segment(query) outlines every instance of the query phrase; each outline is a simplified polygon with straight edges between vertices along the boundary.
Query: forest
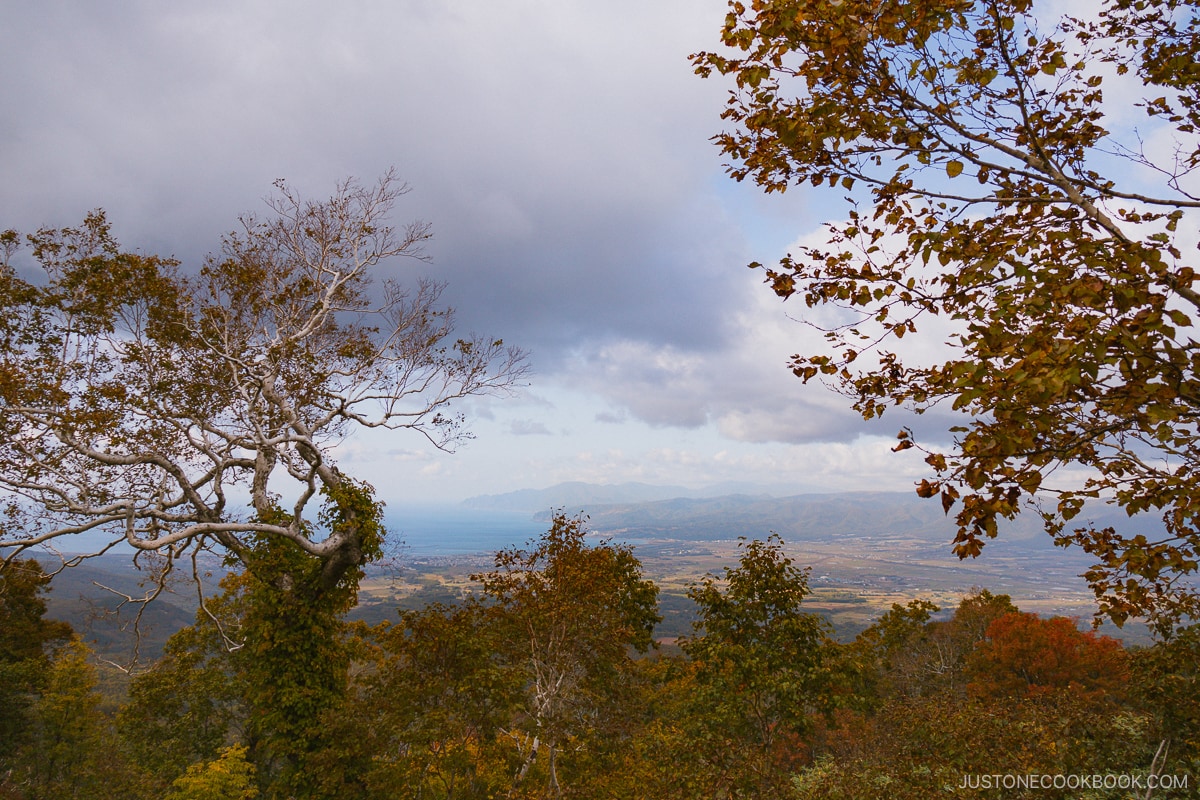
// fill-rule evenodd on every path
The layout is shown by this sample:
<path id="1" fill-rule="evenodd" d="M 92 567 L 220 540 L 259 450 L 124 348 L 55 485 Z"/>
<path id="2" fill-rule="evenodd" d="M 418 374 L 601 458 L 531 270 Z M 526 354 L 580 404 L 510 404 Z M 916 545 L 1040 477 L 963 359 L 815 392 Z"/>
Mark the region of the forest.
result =
<path id="1" fill-rule="evenodd" d="M 279 179 L 265 215 L 245 214 L 200 266 L 120 245 L 103 210 L 88 212 L 80 225 L 0 235 L 0 800 L 76 798 L 666 798 L 1193 797 L 1200 772 L 1200 377 L 1195 256 L 1200 189 L 1200 1 L 1116 0 L 1057 19 L 1033 0 L 732 0 L 715 49 L 690 56 L 695 73 L 729 86 L 718 145 L 730 176 L 773 192 L 844 192 L 844 214 L 770 266 L 749 265 L 820 336 L 802 340 L 788 366 L 800 381 L 826 383 L 865 421 L 900 419 L 892 450 L 921 457 L 915 491 L 954 521 L 953 554 L 981 558 L 1009 520 L 1032 515 L 1056 545 L 1085 553 L 1098 619 L 1147 621 L 1156 642 L 1131 649 L 1074 619 L 1023 613 L 1008 596 L 980 589 L 946 609 L 919 598 L 894 605 L 851 641 L 837 641 L 821 616 L 805 610 L 809 576 L 774 535 L 741 540 L 736 562 L 690 585 L 696 625 L 675 643 L 656 642 L 660 592 L 630 546 L 588 540 L 585 519 L 558 513 L 541 539 L 498 552 L 459 601 L 403 610 L 378 626 L 348 622 L 366 566 L 382 558 L 388 533 L 376 487 L 338 458 L 350 436 L 405 435 L 446 453 L 468 440 L 470 400 L 516 393 L 529 378 L 528 353 L 490 335 L 460 335 L 436 280 L 375 280 L 384 265 L 425 261 L 430 225 L 389 221 L 407 186 L 390 170 L 373 184 L 347 179 L 318 202 Z M 228 574 L 154 664 L 122 674 L 96 661 L 79 635 L 45 613 L 53 572 L 114 549 L 128 549 L 149 574 L 146 605 L 183 573 L 202 591 L 204 559 L 222 558 Z M 1086 522 L 1085 505 L 1103 503 L 1128 517 L 1105 527 Z M 1135 516 L 1159 516 L 1162 535 L 1137 529 Z M 33 554 L 61 554 L 48 570 Z"/>
<path id="2" fill-rule="evenodd" d="M 397 612 L 395 620 L 373 626 L 343 620 L 354 600 L 353 588 L 302 606 L 271 577 L 284 573 L 318 581 L 321 561 L 292 547 L 265 547 L 254 571 L 232 572 L 192 625 L 173 635 L 161 660 L 129 677 L 96 663 L 70 626 L 44 618 L 47 576 L 33 560 L 15 561 L 0 576 L 0 664 L 5 709 L 0 736 L 0 797 L 10 800 L 62 798 L 522 798 L 863 798 L 994 797 L 1009 779 L 1004 797 L 1128 797 L 1138 786 L 1158 797 L 1192 797 L 1200 763 L 1200 638 L 1192 628 L 1151 647 L 1127 649 L 1117 640 L 1080 628 L 1078 620 L 1021 613 L 1008 596 L 981 590 L 944 611 L 926 600 L 897 604 L 851 642 L 837 643 L 823 618 L 804 609 L 808 573 L 785 556 L 778 538 L 742 542 L 739 563 L 694 584 L 689 594 L 698 614 L 693 633 L 671 647 L 654 642 L 658 591 L 628 547 L 586 540 L 583 520 L 558 514 L 542 539 L 495 554 L 494 568 L 475 576 L 478 589 L 458 603 Z M 1012 789 L 1016 775 L 1045 781 Z"/>

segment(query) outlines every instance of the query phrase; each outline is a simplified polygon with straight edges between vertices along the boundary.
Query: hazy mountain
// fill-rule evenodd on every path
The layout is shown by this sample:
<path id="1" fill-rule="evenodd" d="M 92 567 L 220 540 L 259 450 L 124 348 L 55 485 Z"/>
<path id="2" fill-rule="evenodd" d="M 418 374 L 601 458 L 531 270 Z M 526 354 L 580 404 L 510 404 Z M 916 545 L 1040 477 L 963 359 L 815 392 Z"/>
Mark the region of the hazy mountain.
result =
<path id="1" fill-rule="evenodd" d="M 914 538 L 943 544 L 951 542 L 956 531 L 953 516 L 944 514 L 938 501 L 923 500 L 910 492 L 852 492 L 829 494 L 806 494 L 783 497 L 736 495 L 703 498 L 681 497 L 639 503 L 583 504 L 581 508 L 588 516 L 593 531 L 639 539 L 677 539 L 699 541 L 741 537 L 762 538 L 774 531 L 788 541 L 813 541 L 860 537 L 880 541 L 892 538 Z M 1043 549 L 1055 546 L 1035 513 L 1025 512 L 1015 520 L 1001 525 L 998 543 Z M 1122 511 L 1096 503 L 1077 521 L 1080 526 L 1090 521 L 1100 527 L 1110 526 L 1152 534 L 1162 532 L 1161 521 L 1149 514 L 1129 519 Z M 548 520 L 549 511 L 543 511 L 538 516 Z"/>
<path id="2" fill-rule="evenodd" d="M 739 494 L 769 497 L 802 492 L 805 487 L 764 487 L 748 482 L 725 482 L 691 490 L 683 486 L 657 485 L 634 482 L 615 484 L 596 484 L 581 482 L 566 482 L 542 489 L 526 489 L 502 494 L 474 496 L 462 501 L 461 505 L 470 509 L 501 511 L 547 512 L 551 509 L 564 508 L 570 513 L 595 506 L 636 504 L 683 498 L 711 498 Z"/>
<path id="3" fill-rule="evenodd" d="M 464 507 L 482 510 L 543 512 L 553 508 L 566 508 L 570 514 L 584 506 L 639 503 L 679 497 L 694 496 L 692 490 L 679 486 L 661 486 L 632 482 L 609 485 L 592 484 L 581 482 L 568 482 L 542 489 L 529 489 L 494 495 L 482 495 L 469 498 L 461 502 Z"/>
<path id="4" fill-rule="evenodd" d="M 941 539 L 949 538 L 951 527 L 937 504 L 925 503 L 910 493 L 841 493 L 796 495 L 782 498 L 739 494 L 707 498 L 679 497 L 651 502 L 585 505 L 582 510 L 590 517 L 591 528 L 598 532 L 617 533 L 644 538 L 663 538 L 696 540 L 729 539 L 743 536 L 761 538 L 774 531 L 787 540 L 811 540 L 850 536 L 899 535 Z"/>

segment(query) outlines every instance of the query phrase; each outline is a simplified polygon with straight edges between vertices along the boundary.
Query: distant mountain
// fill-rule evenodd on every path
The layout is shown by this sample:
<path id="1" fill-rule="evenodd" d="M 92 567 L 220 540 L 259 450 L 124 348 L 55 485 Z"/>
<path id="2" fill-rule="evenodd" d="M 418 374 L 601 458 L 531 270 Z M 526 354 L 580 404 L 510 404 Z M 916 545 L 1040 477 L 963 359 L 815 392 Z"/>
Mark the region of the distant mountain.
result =
<path id="1" fill-rule="evenodd" d="M 898 537 L 920 539 L 943 546 L 953 539 L 956 529 L 953 516 L 944 514 L 940 502 L 918 498 L 913 492 L 790 493 L 779 497 L 752 484 L 727 484 L 696 490 L 683 487 L 630 483 L 607 485 L 572 482 L 545 488 L 468 498 L 461 505 L 472 510 L 528 513 L 540 522 L 548 522 L 555 509 L 587 513 L 591 530 L 632 539 L 670 539 L 698 541 L 764 537 L 773 531 L 788 541 L 820 541 L 853 537 L 881 538 Z M 1163 532 L 1161 520 L 1151 514 L 1128 518 L 1119 508 L 1092 502 L 1075 522 L 1157 535 Z M 1054 547 L 1037 514 L 1027 510 L 1014 521 L 1002 523 L 998 546 L 1045 549 Z"/>
<path id="2" fill-rule="evenodd" d="M 695 540 L 731 539 L 741 536 L 762 538 L 772 531 L 789 541 L 818 540 L 857 536 L 901 536 L 941 540 L 951 539 L 953 527 L 937 504 L 925 502 L 911 493 L 857 493 L 809 494 L 778 498 L 765 496 L 731 495 L 712 498 L 675 498 L 645 503 L 590 505 L 584 507 L 594 531 L 643 537 Z"/>
<path id="3" fill-rule="evenodd" d="M 692 491 L 682 486 L 659 486 L 634 482 L 610 485 L 593 484 L 581 482 L 568 482 L 542 489 L 529 489 L 494 495 L 482 495 L 469 498 L 462 502 L 463 506 L 477 510 L 544 512 L 550 509 L 564 508 L 571 513 L 585 506 L 638 503 L 679 497 L 694 496 Z"/>
<path id="4" fill-rule="evenodd" d="M 914 538 L 945 546 L 953 539 L 956 529 L 953 516 L 944 514 L 939 502 L 923 500 L 910 492 L 851 492 L 828 494 L 806 494 L 783 497 L 736 495 L 704 498 L 682 497 L 639 503 L 581 504 L 593 531 L 627 538 L 707 541 L 742 537 L 762 538 L 774 531 L 787 541 L 825 541 L 861 537 L 877 542 L 890 538 Z M 1054 547 L 1037 514 L 1026 512 L 1013 521 L 1002 524 L 997 546 L 1045 549 Z M 1100 527 L 1111 525 L 1127 530 L 1137 529 L 1149 535 L 1163 531 L 1161 521 L 1149 514 L 1129 520 L 1121 510 L 1095 503 L 1078 521 L 1081 526 L 1089 520 Z M 550 513 L 544 510 L 537 516 L 547 520 Z"/>
<path id="5" fill-rule="evenodd" d="M 581 509 L 604 505 L 637 504 L 681 498 L 712 498 L 737 494 L 743 494 L 767 497 L 782 494 L 794 494 L 805 487 L 761 487 L 756 484 L 744 482 L 726 482 L 692 490 L 683 486 L 657 485 L 635 482 L 616 484 L 597 484 L 581 482 L 565 482 L 543 489 L 527 489 L 501 494 L 475 496 L 462 501 L 462 507 L 479 510 L 543 513 L 553 509 L 564 508 L 570 514 Z"/>

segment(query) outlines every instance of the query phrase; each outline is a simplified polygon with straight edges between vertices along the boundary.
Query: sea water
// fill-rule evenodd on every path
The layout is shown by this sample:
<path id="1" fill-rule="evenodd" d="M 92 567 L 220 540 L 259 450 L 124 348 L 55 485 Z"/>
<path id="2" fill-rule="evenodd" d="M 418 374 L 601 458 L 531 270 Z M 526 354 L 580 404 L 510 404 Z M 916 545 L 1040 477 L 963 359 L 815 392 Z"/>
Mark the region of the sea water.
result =
<path id="1" fill-rule="evenodd" d="M 388 505 L 385 510 L 385 523 L 388 534 L 388 552 L 416 556 L 456 555 L 480 553 L 491 554 L 503 549 L 526 544 L 540 537 L 549 527 L 550 521 L 536 519 L 532 513 L 473 509 L 460 506 L 444 506 Z"/>

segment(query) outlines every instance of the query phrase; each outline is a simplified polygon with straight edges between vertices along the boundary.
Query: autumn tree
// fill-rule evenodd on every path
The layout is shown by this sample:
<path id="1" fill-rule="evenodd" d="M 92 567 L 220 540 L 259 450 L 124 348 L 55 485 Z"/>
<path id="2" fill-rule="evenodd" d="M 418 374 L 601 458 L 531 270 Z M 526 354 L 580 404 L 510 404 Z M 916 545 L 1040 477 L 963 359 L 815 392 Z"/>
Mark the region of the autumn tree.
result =
<path id="1" fill-rule="evenodd" d="M 1072 800 L 1082 797 L 1129 797 L 1128 790 L 1089 794 L 1076 788 L 1046 786 L 1028 792 L 964 785 L 964 776 L 995 775 L 1146 774 L 1159 742 L 1151 737 L 1144 715 L 1123 711 L 1098 714 L 1095 706 L 1066 694 L 1037 701 L 1009 699 L 989 701 L 935 695 L 889 702 L 873 717 L 863 718 L 843 732 L 845 737 L 796 774 L 792 796 L 800 800 L 856 800 L 881 797 L 898 800 L 921 800 L 942 795 L 967 798 L 1032 797 Z M 1186 797 L 1193 787 L 1180 793 L 1154 792 L 1153 797 Z M 1181 773 L 1179 767 L 1171 764 L 1164 774 Z"/>
<path id="2" fill-rule="evenodd" d="M 95 667 L 89 662 L 90 650 L 76 637 L 59 651 L 48 667 L 45 683 L 30 710 L 30 724 L 6 777 L 16 786 L 24 800 L 56 800 L 65 796 L 82 800 L 104 800 L 115 796 L 135 798 L 141 796 L 142 782 L 138 771 L 120 750 L 108 746 L 114 738 L 111 722 L 101 711 Z"/>
<path id="3" fill-rule="evenodd" d="M 349 701 L 339 723 L 353 729 L 357 754 L 369 765 L 362 779 L 373 794 L 401 798 L 433 796 L 447 799 L 481 797 L 504 791 L 507 761 L 498 740 L 524 698 L 524 675 L 510 667 L 496 608 L 471 598 L 452 606 L 435 604 L 419 609 L 401 611 L 399 621 L 361 632 L 360 676 L 351 683 Z"/>
<path id="4" fill-rule="evenodd" d="M 921 799 L 951 790 L 964 797 L 985 797 L 996 792 L 962 785 L 964 774 L 1083 774 L 1118 769 L 1143 774 L 1152 764 L 1163 773 L 1178 772 L 1190 764 L 1178 757 L 1179 739 L 1165 746 L 1167 724 L 1157 728 L 1145 707 L 1129 702 L 1130 658 L 1118 640 L 1077 629 L 1075 620 L 1017 612 L 1009 597 L 982 590 L 964 598 L 950 619 L 933 619 L 934 606 L 924 600 L 894 606 L 845 650 L 878 658 L 881 679 L 865 688 L 880 690 L 872 702 L 845 709 L 820 733 L 814 762 L 797 775 L 795 785 L 799 798 L 842 798 L 878 796 Z M 1144 673 L 1147 688 L 1173 688 L 1173 707 L 1187 709 L 1188 678 L 1161 668 L 1178 669 L 1182 647 L 1171 653 L 1158 650 Z M 1079 789 L 1045 787 L 1038 796 L 1074 798 Z"/>
<path id="5" fill-rule="evenodd" d="M 986 589 L 981 589 L 962 599 L 956 609 L 951 622 L 956 631 L 956 635 L 962 642 L 961 649 L 964 653 L 972 650 L 981 642 L 986 639 L 992 623 L 1001 617 L 1020 612 L 1007 594 L 994 594 Z"/>
<path id="6" fill-rule="evenodd" d="M 930 601 L 918 599 L 903 605 L 897 603 L 858 636 L 848 649 L 861 685 L 857 687 L 856 695 L 867 704 L 893 694 L 916 696 L 945 690 L 938 679 L 950 669 L 950 658 L 938 637 L 931 636 L 930 619 L 941 608 Z"/>
<path id="7" fill-rule="evenodd" d="M 859 699 L 869 706 L 894 697 L 918 698 L 939 695 L 961 697 L 965 694 L 967 662 L 977 645 L 986 638 L 990 624 L 999 617 L 1019 612 L 1008 595 L 995 595 L 987 590 L 980 590 L 963 598 L 950 619 L 936 620 L 932 617 L 941 609 L 931 601 L 917 599 L 904 605 L 896 604 L 865 630 L 847 648 L 849 656 L 857 665 L 860 680 Z"/>
<path id="8" fill-rule="evenodd" d="M 448 450 L 468 436 L 462 416 L 449 408 L 460 397 L 507 391 L 524 374 L 523 354 L 492 338 L 454 338 L 452 313 L 437 306 L 441 285 L 428 281 L 371 283 L 376 272 L 395 258 L 420 258 L 430 228 L 419 222 L 397 230 L 387 218 L 407 188 L 390 172 L 374 186 L 345 181 L 327 201 L 308 202 L 280 181 L 267 218 L 247 215 L 197 273 L 186 275 L 172 259 L 123 250 L 101 211 L 89 214 L 79 228 L 44 229 L 23 238 L 11 230 L 0 237 L 0 488 L 6 513 L 0 532 L 0 545 L 10 555 L 38 545 L 65 546 L 72 535 L 87 532 L 168 557 L 168 567 L 196 550 L 213 547 L 248 565 L 261 542 L 285 542 L 321 561 L 320 586 L 330 589 L 380 551 L 377 504 L 368 485 L 339 470 L 333 450 L 353 429 L 412 430 Z M 17 272 L 27 244 L 45 280 L 25 280 Z"/>
<path id="9" fill-rule="evenodd" d="M 653 631 L 660 618 L 657 612 L 658 587 L 643 576 L 641 564 L 628 546 L 609 543 L 588 544 L 584 520 L 557 512 L 547 533 L 529 548 L 510 548 L 497 553 L 493 570 L 472 577 L 482 583 L 482 595 L 497 607 L 503 629 L 503 656 L 519 673 L 523 694 L 520 710 L 502 732 L 521 756 L 512 786 L 519 791 L 538 774 L 547 796 L 560 797 L 572 789 L 563 779 L 562 757 L 571 741 L 580 749 L 602 746 L 603 735 L 619 735 L 621 697 L 628 682 L 632 652 L 645 652 L 653 646 Z"/>
<path id="10" fill-rule="evenodd" d="M 708 576 L 688 592 L 699 610 L 695 633 L 681 644 L 695 665 L 693 754 L 705 760 L 715 796 L 742 797 L 779 796 L 803 752 L 800 738 L 812 729 L 812 716 L 830 702 L 832 683 L 827 657 L 829 625 L 818 616 L 801 610 L 802 601 L 809 593 L 807 574 L 783 553 L 783 542 L 774 534 L 767 540 L 742 541 L 738 565 L 725 568 L 722 577 Z"/>
<path id="11" fill-rule="evenodd" d="M 43 687 L 49 668 L 51 648 L 66 641 L 73 633 L 67 623 L 46 619 L 46 603 L 41 594 L 49 589 L 49 577 L 38 562 L 32 559 L 15 559 L 0 567 L 0 767 L 16 747 L 28 725 L 27 711 L 37 692 Z"/>
<path id="12" fill-rule="evenodd" d="M 1128 657 L 1120 641 L 1091 631 L 1080 631 L 1074 619 L 1062 617 L 1041 618 L 1031 613 L 1011 613 L 995 619 L 988 628 L 986 636 L 969 657 L 970 693 L 982 697 L 1035 697 L 1058 692 L 1069 692 L 1078 697 L 1096 700 L 1121 697 L 1130 678 Z"/>
<path id="13" fill-rule="evenodd" d="M 898 449 L 921 447 L 934 474 L 917 488 L 957 514 L 956 554 L 975 557 L 1000 522 L 1039 500 L 1050 533 L 1081 546 L 1098 560 L 1087 576 L 1105 612 L 1118 621 L 1140 613 L 1164 623 L 1200 611 L 1193 575 L 1200 555 L 1200 507 L 1196 494 L 1200 383 L 1194 323 L 1200 308 L 1193 253 L 1185 248 L 1199 202 L 1192 179 L 1200 163 L 1199 17 L 1195 0 L 1106 0 L 1089 19 L 1048 20 L 1032 0 L 733 0 L 721 35 L 727 50 L 693 55 L 698 73 L 728 75 L 736 82 L 723 115 L 734 127 L 716 138 L 736 179 L 752 179 L 771 193 L 799 186 L 836 187 L 848 194 L 845 222 L 830 224 L 828 245 L 801 248 L 765 271 L 777 295 L 837 312 L 809 318 L 826 329 L 827 347 L 794 356 L 795 375 L 831 381 L 868 420 L 897 405 L 923 412 L 939 406 L 960 412 L 949 446 L 902 429 Z M 1159 512 L 1167 534 L 1070 526 L 1089 498 L 1101 498 L 1130 512 Z M 922 332 L 946 344 L 935 358 L 914 357 L 899 340 Z M 1148 98 L 1137 103 L 1109 102 L 1108 88 Z M 1143 137 L 1117 134 L 1139 123 Z"/>
<path id="14" fill-rule="evenodd" d="M 383 553 L 382 509 L 371 486 L 339 470 L 334 449 L 353 429 L 410 430 L 447 451 L 470 436 L 451 404 L 466 396 L 506 392 L 524 375 L 524 354 L 493 338 L 453 338 L 453 313 L 437 305 L 442 285 L 422 279 L 409 288 L 392 279 L 373 287 L 372 276 L 390 260 L 421 257 L 430 228 L 419 222 L 397 231 L 387 219 L 407 188 L 390 172 L 372 187 L 347 180 L 324 202 L 306 201 L 280 181 L 266 219 L 247 215 L 197 273 L 185 274 L 176 261 L 121 249 L 101 211 L 89 214 L 80 228 L 43 229 L 23 239 L 13 230 L 0 234 L 0 498 L 5 508 L 0 547 L 8 560 L 32 547 L 64 547 L 76 533 L 108 537 L 100 552 L 118 544 L 166 557 L 148 600 L 164 588 L 167 575 L 182 560 L 199 580 L 199 553 L 212 548 L 242 567 L 242 629 L 222 643 L 238 653 L 231 674 L 240 677 L 249 751 L 269 796 L 320 796 L 319 773 L 307 767 L 308 755 L 327 744 L 320 721 L 344 690 L 348 660 L 341 641 L 341 616 L 354 603 L 361 567 Z M 27 281 L 17 273 L 25 244 L 44 279 Z M 186 737 L 194 746 L 211 747 L 213 739 Z M 188 696 L 178 706 L 189 709 L 204 700 Z"/>

